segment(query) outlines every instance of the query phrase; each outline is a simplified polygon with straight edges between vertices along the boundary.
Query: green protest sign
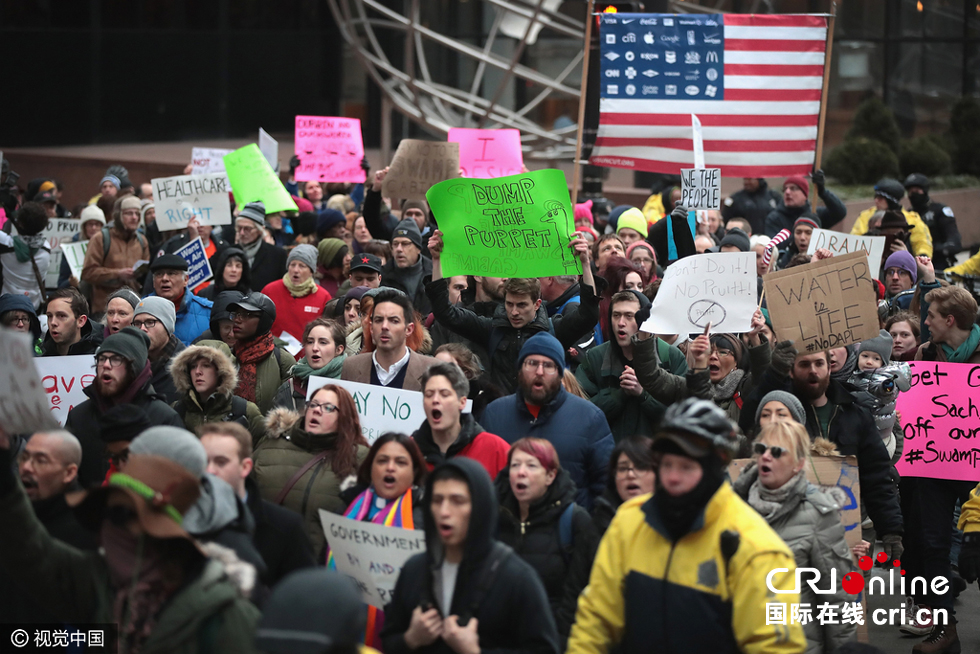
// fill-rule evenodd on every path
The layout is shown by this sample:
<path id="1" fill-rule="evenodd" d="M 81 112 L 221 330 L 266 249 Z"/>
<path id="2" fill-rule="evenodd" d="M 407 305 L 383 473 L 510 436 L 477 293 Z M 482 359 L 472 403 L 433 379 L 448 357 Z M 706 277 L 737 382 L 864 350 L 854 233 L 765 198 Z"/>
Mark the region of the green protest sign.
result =
<path id="1" fill-rule="evenodd" d="M 561 170 L 548 169 L 492 179 L 452 179 L 435 184 L 425 195 L 443 234 L 444 248 L 441 260 L 443 275 L 447 277 L 466 274 L 503 277 L 538 277 L 582 274 L 581 264 L 568 245 L 573 228 L 573 215 L 565 175 Z"/>
<path id="2" fill-rule="evenodd" d="M 253 143 L 227 154 L 223 158 L 226 172 L 236 203 L 241 207 L 250 202 L 261 201 L 265 204 L 267 213 L 274 213 L 282 211 L 299 211 L 295 203 L 257 145 Z"/>

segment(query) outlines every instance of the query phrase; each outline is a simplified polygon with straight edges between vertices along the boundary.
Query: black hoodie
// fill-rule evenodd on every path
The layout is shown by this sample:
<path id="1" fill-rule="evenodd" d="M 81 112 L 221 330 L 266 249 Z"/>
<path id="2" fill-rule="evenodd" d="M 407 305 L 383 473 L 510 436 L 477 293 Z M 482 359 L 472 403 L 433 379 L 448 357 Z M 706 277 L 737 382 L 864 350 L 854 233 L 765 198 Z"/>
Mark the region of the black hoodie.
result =
<path id="1" fill-rule="evenodd" d="M 243 250 L 238 247 L 226 245 L 223 249 L 219 249 L 212 257 L 213 283 L 197 294 L 200 297 L 214 301 L 218 294 L 224 291 L 238 291 L 244 294 L 251 293 L 251 273 L 248 259 Z M 226 287 L 223 278 L 224 269 L 232 256 L 237 257 L 242 263 L 242 273 L 238 284 L 232 288 Z"/>
<path id="2" fill-rule="evenodd" d="M 497 501 L 489 476 L 479 463 L 465 458 L 456 458 L 440 465 L 428 478 L 423 504 L 427 551 L 408 560 L 399 575 L 391 602 L 385 607 L 385 623 L 381 634 L 384 653 L 389 654 L 406 654 L 409 650 L 403 636 L 410 626 L 413 609 L 438 607 L 432 592 L 433 574 L 443 563 L 443 547 L 431 512 L 432 480 L 441 469 L 452 468 L 466 479 L 471 495 L 471 516 L 467 538 L 453 596 L 451 614 L 458 616 L 459 624 L 466 626 L 471 616 L 478 619 L 478 633 L 481 651 L 495 654 L 559 654 L 559 642 L 555 624 L 543 586 L 534 570 L 508 547 L 496 541 L 493 534 L 497 525 L 498 510 Z M 453 654 L 453 650 L 440 638 L 433 643 L 414 650 L 420 654 Z M 490 560 L 500 562 L 495 571 L 487 577 Z M 479 592 L 490 580 L 482 599 Z"/>

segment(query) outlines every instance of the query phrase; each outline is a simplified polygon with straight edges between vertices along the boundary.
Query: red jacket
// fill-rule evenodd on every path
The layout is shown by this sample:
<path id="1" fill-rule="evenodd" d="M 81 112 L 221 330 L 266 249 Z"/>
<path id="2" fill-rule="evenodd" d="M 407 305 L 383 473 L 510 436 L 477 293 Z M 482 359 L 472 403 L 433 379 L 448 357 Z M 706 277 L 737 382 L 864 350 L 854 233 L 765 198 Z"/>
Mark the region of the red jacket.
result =
<path id="1" fill-rule="evenodd" d="M 262 289 L 262 293 L 269 297 L 276 306 L 276 319 L 272 326 L 271 333 L 278 338 L 283 332 L 287 332 L 298 340 L 302 339 L 303 333 L 308 323 L 321 316 L 324 307 L 332 298 L 329 292 L 317 284 L 315 292 L 300 298 L 294 298 L 286 288 L 284 283 L 281 279 L 268 284 Z"/>
<path id="2" fill-rule="evenodd" d="M 485 431 L 473 418 L 471 414 L 462 414 L 461 419 L 461 430 L 458 440 L 443 454 L 433 440 L 430 427 L 426 420 L 413 435 L 426 461 L 429 471 L 433 470 L 435 466 L 444 461 L 459 456 L 469 458 L 478 462 L 486 469 L 491 479 L 495 479 L 498 473 L 506 467 L 510 445 L 499 436 Z"/>

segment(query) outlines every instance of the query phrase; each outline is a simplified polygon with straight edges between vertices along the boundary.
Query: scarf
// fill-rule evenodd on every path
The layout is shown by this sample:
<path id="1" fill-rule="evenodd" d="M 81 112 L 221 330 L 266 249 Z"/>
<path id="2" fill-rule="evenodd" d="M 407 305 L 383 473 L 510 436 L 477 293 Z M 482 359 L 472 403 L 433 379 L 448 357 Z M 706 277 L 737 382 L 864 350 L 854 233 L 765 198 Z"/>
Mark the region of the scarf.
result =
<path id="1" fill-rule="evenodd" d="M 735 368 L 725 377 L 717 383 L 712 383 L 712 398 L 715 403 L 718 403 L 730 400 L 734 395 L 746 374 L 744 370 Z"/>
<path id="2" fill-rule="evenodd" d="M 248 260 L 249 266 L 254 265 L 254 260 L 263 242 L 261 235 L 256 241 L 251 244 L 245 245 L 240 244 L 238 245 L 244 252 Z"/>
<path id="3" fill-rule="evenodd" d="M 688 533 L 714 494 L 725 480 L 725 469 L 712 455 L 698 460 L 702 467 L 702 477 L 697 486 L 688 493 L 676 497 L 672 496 L 658 483 L 652 498 L 653 504 L 660 516 L 661 520 L 671 539 L 675 542 Z"/>
<path id="4" fill-rule="evenodd" d="M 855 368 L 857 363 L 858 357 L 856 348 L 851 347 L 847 347 L 847 358 L 843 366 L 839 371 L 831 373 L 831 378 L 839 382 L 845 382 L 849 379 Z"/>
<path id="5" fill-rule="evenodd" d="M 302 283 L 298 285 L 294 285 L 291 281 L 289 273 L 283 276 L 283 282 L 286 288 L 293 298 L 299 298 L 304 297 L 316 291 L 317 285 L 312 276 Z"/>
<path id="6" fill-rule="evenodd" d="M 763 517 L 769 521 L 777 512 L 791 495 L 795 493 L 800 482 L 806 483 L 804 472 L 802 470 L 777 489 L 769 489 L 763 486 L 757 477 L 749 489 L 747 501 Z"/>
<path id="7" fill-rule="evenodd" d="M 169 365 L 180 341 L 175 336 L 171 335 L 166 345 L 164 346 L 156 360 L 150 362 L 152 374 L 155 374 Z"/>
<path id="8" fill-rule="evenodd" d="M 275 343 L 272 334 L 268 332 L 262 336 L 257 337 L 251 341 L 235 343 L 234 352 L 239 364 L 239 383 L 234 394 L 254 403 L 256 399 L 257 365 L 275 351 Z"/>
<path id="9" fill-rule="evenodd" d="M 39 249 L 43 247 L 45 243 L 45 239 L 43 234 L 28 236 L 22 236 L 18 235 L 13 238 L 13 248 L 18 262 L 25 263 L 31 260 Z"/>
<path id="10" fill-rule="evenodd" d="M 295 364 L 290 373 L 293 378 L 305 383 L 310 376 L 325 377 L 335 379 L 339 379 L 343 363 L 346 358 L 346 354 L 342 353 L 329 361 L 326 365 L 319 369 L 315 370 L 310 367 L 305 357 L 302 358 Z"/>
<path id="11" fill-rule="evenodd" d="M 949 345 L 942 343 L 940 345 L 948 362 L 967 363 L 969 359 L 977 349 L 980 344 L 980 326 L 974 324 L 971 329 L 968 338 L 955 350 Z"/>

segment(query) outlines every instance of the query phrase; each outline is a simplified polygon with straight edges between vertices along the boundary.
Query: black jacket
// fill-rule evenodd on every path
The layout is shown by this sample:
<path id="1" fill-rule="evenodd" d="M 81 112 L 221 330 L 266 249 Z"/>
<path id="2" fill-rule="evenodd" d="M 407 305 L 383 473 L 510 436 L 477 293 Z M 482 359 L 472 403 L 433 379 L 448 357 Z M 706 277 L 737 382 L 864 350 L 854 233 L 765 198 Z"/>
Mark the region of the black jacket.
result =
<path id="1" fill-rule="evenodd" d="M 246 503 L 255 521 L 254 544 L 265 563 L 267 569 L 263 581 L 267 586 L 272 587 L 288 574 L 296 570 L 315 566 L 312 549 L 301 516 L 289 510 L 262 499 L 260 491 L 256 483 L 251 477 L 245 481 L 247 494 Z"/>
<path id="2" fill-rule="evenodd" d="M 221 291 L 236 290 L 247 295 L 251 289 L 250 279 L 251 279 L 250 267 L 244 252 L 238 246 L 227 246 L 214 254 L 209 261 L 211 266 L 214 277 L 211 284 L 196 294 L 200 297 L 213 301 Z M 223 281 L 223 273 L 229 259 L 232 255 L 237 255 L 242 261 L 243 270 L 238 285 L 233 288 L 226 287 Z"/>
<path id="3" fill-rule="evenodd" d="M 724 202 L 721 211 L 725 224 L 731 219 L 739 217 L 748 220 L 751 226 L 753 234 L 760 234 L 764 233 L 766 217 L 782 203 L 781 195 L 776 191 L 768 187 L 766 180 L 760 178 L 758 190 L 751 193 L 744 189 L 733 194 Z"/>
<path id="4" fill-rule="evenodd" d="M 420 255 L 421 271 L 417 284 L 412 286 L 405 273 L 396 266 L 393 258 L 389 258 L 385 263 L 382 269 L 380 286 L 394 288 L 405 293 L 411 301 L 416 311 L 424 318 L 431 312 L 430 300 L 425 291 L 425 283 L 432 275 L 432 260 L 424 255 Z"/>
<path id="5" fill-rule="evenodd" d="M 254 260 L 250 265 L 250 286 L 252 291 L 259 292 L 268 284 L 282 279 L 286 271 L 287 252 L 282 248 L 263 242 L 257 252 Z"/>
<path id="6" fill-rule="evenodd" d="M 466 478 L 471 496 L 472 510 L 463 558 L 459 569 L 450 611 L 441 611 L 433 592 L 433 576 L 443 562 L 443 548 L 430 507 L 432 484 L 430 475 L 423 501 L 427 551 L 409 558 L 399 575 L 391 601 L 385 608 L 385 622 L 381 634 L 384 654 L 409 654 L 403 637 L 409 627 L 413 610 L 417 607 L 438 607 L 443 614 L 456 615 L 460 624 L 468 624 L 470 617 L 478 618 L 478 633 L 481 650 L 489 654 L 559 654 L 559 642 L 555 624 L 542 583 L 531 567 L 505 545 L 496 542 L 492 534 L 498 522 L 497 502 L 490 479 L 480 463 L 464 458 L 456 458 L 444 464 L 455 469 Z M 441 638 L 432 644 L 413 651 L 419 654 L 454 654 Z M 495 561 L 500 563 L 495 566 L 488 565 Z M 491 567 L 497 568 L 488 574 Z"/>
<path id="7" fill-rule="evenodd" d="M 603 537 L 620 506 L 623 502 L 615 490 L 611 488 L 607 488 L 602 495 L 596 498 L 592 511 L 592 518 L 598 533 L 600 539 Z M 612 470 L 609 474 L 614 474 Z"/>
<path id="8" fill-rule="evenodd" d="M 518 502 L 511 488 L 508 469 L 501 471 L 495 482 L 500 504 L 499 540 L 513 548 L 515 552 L 535 569 L 544 585 L 557 626 L 563 651 L 574 620 L 579 595 L 587 585 L 599 538 L 595 525 L 586 510 L 574 504 L 576 488 L 567 472 L 559 468 L 558 475 L 542 497 L 530 507 L 527 521 L 522 524 Z M 572 504 L 571 541 L 564 545 L 560 538 L 560 518 Z"/>
<path id="9" fill-rule="evenodd" d="M 918 212 L 923 221 L 929 227 L 933 243 L 933 260 L 936 270 L 944 269 L 956 264 L 955 256 L 962 248 L 961 238 L 953 211 L 948 206 L 938 202 L 927 202 L 926 206 L 922 208 L 913 205 L 913 210 Z"/>
<path id="10" fill-rule="evenodd" d="M 104 339 L 104 327 L 99 323 L 94 323 L 90 318 L 81 329 L 81 337 L 79 341 L 69 347 L 67 355 L 79 355 L 94 354 L 98 349 Z M 58 351 L 57 345 L 54 341 L 49 332 L 46 332 L 42 344 L 43 356 L 61 356 Z"/>
<path id="11" fill-rule="evenodd" d="M 365 185 L 365 193 L 362 214 L 365 220 L 365 225 L 373 238 L 390 242 L 395 228 L 399 220 L 394 219 L 390 212 L 382 215 L 382 193 L 373 191 L 369 181 Z M 432 215 L 427 215 L 427 224 L 422 231 L 422 243 L 421 252 L 423 256 L 431 258 L 428 248 L 428 240 L 431 235 L 430 226 Z"/>
<path id="12" fill-rule="evenodd" d="M 804 215 L 813 216 L 809 202 L 802 207 L 787 207 L 781 203 L 779 207 L 770 212 L 766 218 L 764 233 L 770 237 L 774 236 L 783 229 L 793 230 L 793 225 L 798 218 Z M 846 208 L 842 201 L 832 192 L 825 189 L 824 193 L 819 196 L 826 206 L 816 208 L 816 214 L 820 225 L 826 229 L 830 229 L 846 217 Z"/>
<path id="13" fill-rule="evenodd" d="M 157 392 L 168 405 L 173 405 L 180 397 L 169 369 L 171 362 L 176 355 L 187 348 L 176 336 L 171 335 L 170 340 L 167 346 L 171 350 L 157 361 L 151 361 L 152 378 L 150 383 Z"/>

